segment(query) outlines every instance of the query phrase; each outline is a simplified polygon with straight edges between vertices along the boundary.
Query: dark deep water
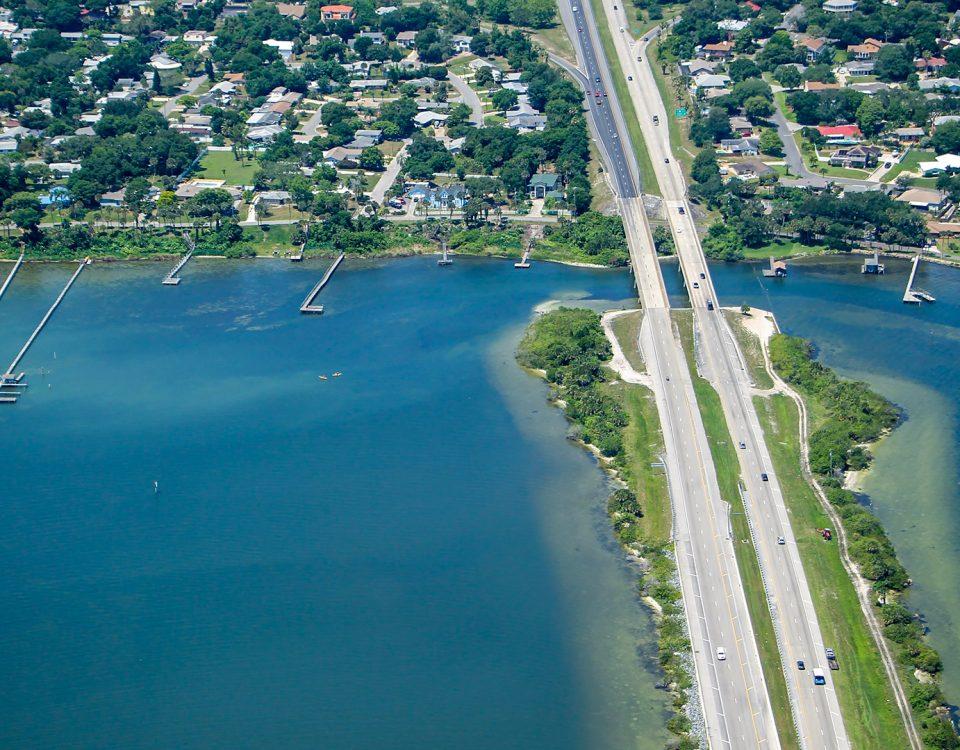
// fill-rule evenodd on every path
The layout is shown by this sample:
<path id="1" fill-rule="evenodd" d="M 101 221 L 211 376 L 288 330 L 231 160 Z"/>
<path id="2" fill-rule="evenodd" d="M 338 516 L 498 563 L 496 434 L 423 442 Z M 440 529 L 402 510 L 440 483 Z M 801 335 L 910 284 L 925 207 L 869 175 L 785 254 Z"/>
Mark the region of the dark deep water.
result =
<path id="1" fill-rule="evenodd" d="M 665 741 L 666 697 L 657 691 L 652 624 L 635 595 L 635 578 L 615 546 L 603 510 L 609 489 L 591 457 L 565 439 L 564 417 L 545 402 L 546 387 L 517 368 L 512 352 L 536 304 L 559 296 L 618 301 L 632 296 L 627 274 L 543 264 L 519 274 L 510 262 L 460 259 L 448 270 L 421 258 L 343 266 L 322 296 L 323 317 L 301 316 L 296 308 L 325 266 L 321 263 L 192 261 L 179 288 L 161 287 L 165 264 L 107 264 L 88 267 L 24 362 L 31 386 L 19 405 L 0 408 L 0 602 L 0 748 L 660 748 Z M 0 355 L 11 358 L 74 268 L 25 266 L 0 304 Z"/>

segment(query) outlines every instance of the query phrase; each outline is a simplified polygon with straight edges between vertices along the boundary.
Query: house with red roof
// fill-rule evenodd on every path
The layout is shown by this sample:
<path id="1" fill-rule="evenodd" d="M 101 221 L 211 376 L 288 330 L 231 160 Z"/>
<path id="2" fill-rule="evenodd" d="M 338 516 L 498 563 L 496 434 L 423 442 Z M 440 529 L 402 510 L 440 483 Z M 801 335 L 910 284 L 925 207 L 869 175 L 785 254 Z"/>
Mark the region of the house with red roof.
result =
<path id="1" fill-rule="evenodd" d="M 324 21 L 329 21 L 352 20 L 354 16 L 354 7 L 346 5 L 325 5 L 320 8 L 321 18 Z"/>
<path id="2" fill-rule="evenodd" d="M 832 145 L 850 145 L 858 143 L 862 140 L 862 133 L 857 125 L 840 125 L 838 126 L 818 126 L 817 130 L 825 139 L 827 144 Z"/>
<path id="3" fill-rule="evenodd" d="M 723 42 L 708 44 L 704 45 L 702 49 L 703 56 L 708 59 L 718 59 L 725 60 L 731 57 L 733 53 L 734 42 L 730 41 L 723 41 Z"/>
<path id="4" fill-rule="evenodd" d="M 923 73 L 935 75 L 939 74 L 947 64 L 947 59 L 940 57 L 931 57 L 927 58 L 917 58 L 914 62 L 917 73 Z"/>

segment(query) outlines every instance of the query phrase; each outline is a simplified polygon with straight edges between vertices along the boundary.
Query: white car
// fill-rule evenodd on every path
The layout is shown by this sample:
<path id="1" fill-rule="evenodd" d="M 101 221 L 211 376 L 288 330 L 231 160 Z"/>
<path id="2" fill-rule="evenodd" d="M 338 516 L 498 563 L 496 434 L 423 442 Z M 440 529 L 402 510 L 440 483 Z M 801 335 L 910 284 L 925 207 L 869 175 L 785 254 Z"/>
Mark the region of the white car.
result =
<path id="1" fill-rule="evenodd" d="M 717 647 L 716 652 L 716 656 L 718 661 L 722 661 L 726 660 L 726 652 L 724 647 Z"/>

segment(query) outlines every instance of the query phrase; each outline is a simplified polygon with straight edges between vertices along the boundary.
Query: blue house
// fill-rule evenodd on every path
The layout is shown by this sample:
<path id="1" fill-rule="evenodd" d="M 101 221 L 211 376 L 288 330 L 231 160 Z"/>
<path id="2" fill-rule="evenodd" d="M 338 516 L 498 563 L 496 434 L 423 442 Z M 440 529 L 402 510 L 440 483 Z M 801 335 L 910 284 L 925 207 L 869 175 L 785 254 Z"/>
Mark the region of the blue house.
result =
<path id="1" fill-rule="evenodd" d="M 465 186 L 460 183 L 448 186 L 435 188 L 428 185 L 416 185 L 407 191 L 406 196 L 409 201 L 421 203 L 435 210 L 462 209 L 469 198 Z"/>

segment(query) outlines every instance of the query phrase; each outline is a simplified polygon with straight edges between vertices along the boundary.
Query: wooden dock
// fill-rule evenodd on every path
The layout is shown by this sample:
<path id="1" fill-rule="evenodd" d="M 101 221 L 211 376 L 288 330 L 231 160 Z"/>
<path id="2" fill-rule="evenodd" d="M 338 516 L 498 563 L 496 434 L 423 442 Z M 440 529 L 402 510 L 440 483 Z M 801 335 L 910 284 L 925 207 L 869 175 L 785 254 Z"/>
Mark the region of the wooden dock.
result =
<path id="1" fill-rule="evenodd" d="M 14 374 L 20 362 L 37 338 L 85 267 L 91 262 L 88 257 L 81 262 L 60 293 L 25 343 L 0 377 L 0 394 L 4 399 L 1 403 L 15 403 L 20 393 L 12 389 L 27 387 L 23 381 L 24 373 Z"/>
<path id="2" fill-rule="evenodd" d="M 919 304 L 922 302 L 935 302 L 936 298 L 928 292 L 914 287 L 914 281 L 922 256 L 918 253 L 914 258 L 911 271 L 903 297 L 902 301 L 906 304 Z"/>
<path id="3" fill-rule="evenodd" d="M 300 307 L 300 312 L 304 314 L 322 314 L 324 310 L 323 305 L 319 305 L 313 304 L 316 298 L 329 281 L 336 270 L 345 257 L 345 253 L 341 253 L 331 265 L 320 280 L 312 289 L 304 300 Z"/>
<path id="4" fill-rule="evenodd" d="M 164 285 L 179 285 L 181 279 L 178 274 L 190 259 L 195 251 L 195 243 L 188 233 L 184 231 L 183 236 L 188 248 L 188 252 L 184 255 L 164 278 L 161 283 Z"/>
<path id="5" fill-rule="evenodd" d="M 520 260 L 514 264 L 514 268 L 521 269 L 525 269 L 530 268 L 529 255 L 530 257 L 530 249 L 528 246 L 524 251 Z"/>
<path id="6" fill-rule="evenodd" d="M 24 253 L 22 252 L 11 270 L 5 279 L 2 286 L 0 286 L 0 297 L 1 299 L 21 266 L 24 260 Z"/>
<path id="7" fill-rule="evenodd" d="M 306 245 L 308 241 L 309 235 L 309 224 L 307 224 L 305 231 L 305 235 L 303 243 L 300 246 L 298 252 L 291 257 L 291 262 L 302 262 L 304 258 L 304 254 Z"/>

